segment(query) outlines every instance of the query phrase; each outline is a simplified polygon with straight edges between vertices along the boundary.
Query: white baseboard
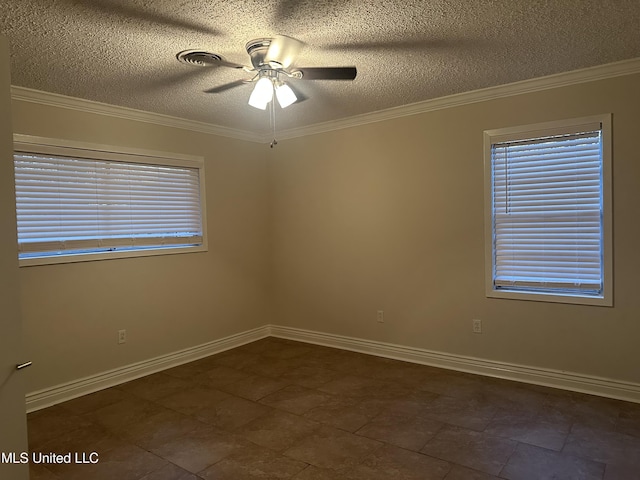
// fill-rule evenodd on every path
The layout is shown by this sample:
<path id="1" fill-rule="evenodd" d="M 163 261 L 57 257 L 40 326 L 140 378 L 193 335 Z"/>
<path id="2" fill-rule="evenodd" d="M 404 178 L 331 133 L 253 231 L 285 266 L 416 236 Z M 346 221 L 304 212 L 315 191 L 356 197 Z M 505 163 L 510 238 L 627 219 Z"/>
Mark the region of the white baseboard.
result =
<path id="1" fill-rule="evenodd" d="M 425 365 L 573 391 L 640 403 L 640 384 L 570 372 L 513 364 L 410 347 L 276 325 L 266 325 L 261 327 L 200 345 L 63 384 L 27 394 L 26 399 L 27 412 L 31 412 L 173 367 L 215 354 L 270 336 L 353 351 Z"/>
<path id="2" fill-rule="evenodd" d="M 179 351 L 115 369 L 52 387 L 27 394 L 26 399 L 27 412 L 31 412 L 129 381 L 138 378 L 234 348 L 269 336 L 270 326 L 264 326 L 259 328 L 233 335 L 217 340 Z"/>
<path id="3" fill-rule="evenodd" d="M 640 403 L 640 384 L 564 371 L 513 364 L 410 347 L 294 328 L 271 325 L 270 330 L 271 336 L 331 347 L 447 369 L 556 388 Z"/>

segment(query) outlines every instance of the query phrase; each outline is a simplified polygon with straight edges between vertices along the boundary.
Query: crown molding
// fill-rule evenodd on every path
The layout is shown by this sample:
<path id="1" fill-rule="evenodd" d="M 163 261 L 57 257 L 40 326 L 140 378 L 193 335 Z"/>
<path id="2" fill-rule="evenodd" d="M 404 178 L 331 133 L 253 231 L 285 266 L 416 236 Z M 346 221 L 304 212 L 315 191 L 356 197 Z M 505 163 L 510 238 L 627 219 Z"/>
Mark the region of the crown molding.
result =
<path id="1" fill-rule="evenodd" d="M 527 80 L 460 93 L 336 120 L 285 130 L 278 132 L 278 139 L 283 140 L 321 133 L 449 108 L 491 100 L 616 77 L 640 73 L 640 57 L 631 59 Z M 95 113 L 125 119 L 138 121 L 259 143 L 270 143 L 271 135 L 239 130 L 212 124 L 118 106 L 16 86 L 11 86 L 11 99 L 22 101 L 65 108 L 82 112 Z"/>
<path id="2" fill-rule="evenodd" d="M 595 81 L 616 77 L 640 73 L 640 57 L 632 59 L 531 79 L 446 96 L 346 118 L 297 128 L 284 130 L 278 133 L 278 139 L 282 140 L 322 133 L 347 128 L 418 114 L 491 100 Z"/>
<path id="3" fill-rule="evenodd" d="M 253 142 L 264 142 L 262 136 L 251 132 L 239 130 L 198 121 L 185 119 L 157 113 L 149 112 L 78 98 L 11 85 L 11 99 L 16 100 L 50 106 L 59 107 L 82 112 L 99 114 L 129 120 L 139 121 L 152 124 L 183 129 L 191 131 L 215 135 Z"/>

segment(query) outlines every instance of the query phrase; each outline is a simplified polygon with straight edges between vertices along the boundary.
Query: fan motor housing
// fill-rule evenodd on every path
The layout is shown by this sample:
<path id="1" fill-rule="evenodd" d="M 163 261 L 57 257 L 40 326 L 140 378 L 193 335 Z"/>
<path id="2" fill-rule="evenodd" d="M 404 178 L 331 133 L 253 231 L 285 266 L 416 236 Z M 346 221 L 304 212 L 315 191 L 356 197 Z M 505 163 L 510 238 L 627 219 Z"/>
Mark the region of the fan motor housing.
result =
<path id="1" fill-rule="evenodd" d="M 260 38 L 252 40 L 247 43 L 245 48 L 251 59 L 251 63 L 255 69 L 259 70 L 265 66 L 264 59 L 271 43 L 271 38 Z"/>

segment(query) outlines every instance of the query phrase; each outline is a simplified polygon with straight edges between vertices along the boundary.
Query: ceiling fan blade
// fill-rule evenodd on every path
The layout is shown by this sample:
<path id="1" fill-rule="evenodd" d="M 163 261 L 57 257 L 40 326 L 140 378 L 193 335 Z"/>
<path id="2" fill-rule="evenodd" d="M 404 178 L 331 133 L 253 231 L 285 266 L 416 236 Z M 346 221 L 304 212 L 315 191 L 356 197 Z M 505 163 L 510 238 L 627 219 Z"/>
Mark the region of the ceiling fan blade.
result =
<path id="1" fill-rule="evenodd" d="M 205 76 L 210 76 L 210 72 L 206 69 L 180 69 L 177 71 L 169 73 L 165 68 L 159 68 L 155 71 L 145 72 L 138 75 L 132 76 L 132 80 L 129 83 L 129 87 L 134 91 L 140 91 L 145 93 L 158 92 L 164 89 L 169 89 L 174 90 L 179 87 L 191 85 L 191 82 L 204 80 Z"/>
<path id="2" fill-rule="evenodd" d="M 288 36 L 280 35 L 276 35 L 271 41 L 270 45 L 264 58 L 264 62 L 275 68 L 280 68 L 287 69 L 293 62 L 295 58 L 304 45 L 303 42 Z"/>
<path id="3" fill-rule="evenodd" d="M 221 85 L 205 90 L 204 89 L 204 93 L 219 93 L 251 82 L 250 80 L 236 80 L 236 81 Z"/>
<path id="4" fill-rule="evenodd" d="M 351 0 L 277 0 L 277 5 L 274 14 L 273 20 L 275 24 L 279 24 L 288 23 L 292 24 L 305 22 L 312 18 L 318 19 L 327 18 L 343 11 L 348 7 Z M 307 22 L 304 27 L 308 27 Z"/>
<path id="5" fill-rule="evenodd" d="M 237 69 L 241 69 L 245 68 L 245 66 L 240 64 L 238 64 L 231 62 L 225 61 L 224 59 L 220 59 L 220 60 L 213 61 L 209 64 L 206 66 L 219 66 Z"/>
<path id="6" fill-rule="evenodd" d="M 219 35 L 220 31 L 198 22 L 185 19 L 179 19 L 171 12 L 166 13 L 157 11 L 153 11 L 149 8 L 127 5 L 126 2 L 117 2 L 113 0 L 60 0 L 71 5 L 80 4 L 93 10 L 98 13 L 123 18 L 129 18 L 146 23 L 159 24 L 182 30 L 188 30 L 208 35 Z"/>
<path id="7" fill-rule="evenodd" d="M 442 38 L 421 38 L 381 41 L 356 41 L 338 44 L 331 44 L 323 45 L 321 48 L 325 50 L 340 51 L 356 51 L 360 52 L 375 51 L 422 51 L 427 52 L 435 50 L 468 48 L 486 48 L 486 42 L 481 39 L 464 38 L 460 37 L 452 37 Z"/>
<path id="8" fill-rule="evenodd" d="M 385 42 L 373 41 L 374 42 L 362 41 L 351 42 L 340 44 L 334 44 L 324 45 L 322 48 L 326 50 L 332 50 L 339 51 L 343 50 L 356 51 L 385 50 L 419 50 L 437 46 L 435 42 L 419 41 L 413 41 L 402 40 L 398 41 L 389 41 Z"/>
<path id="9" fill-rule="evenodd" d="M 304 80 L 354 80 L 357 75 L 357 71 L 356 67 L 305 67 L 303 68 L 297 68 L 296 71 L 298 71 L 302 74 L 301 79 Z"/>
<path id="10" fill-rule="evenodd" d="M 275 14 L 275 21 L 280 22 L 291 19 L 296 12 L 296 10 L 299 6 L 299 0 L 280 0 L 277 7 Z"/>

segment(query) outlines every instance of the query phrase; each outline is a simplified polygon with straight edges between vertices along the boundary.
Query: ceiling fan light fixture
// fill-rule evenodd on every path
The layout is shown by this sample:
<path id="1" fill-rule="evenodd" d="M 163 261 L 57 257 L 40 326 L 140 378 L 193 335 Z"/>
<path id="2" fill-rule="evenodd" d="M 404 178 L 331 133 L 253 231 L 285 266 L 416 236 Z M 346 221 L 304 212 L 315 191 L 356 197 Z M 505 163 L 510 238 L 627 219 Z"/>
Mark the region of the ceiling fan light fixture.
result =
<path id="1" fill-rule="evenodd" d="M 285 108 L 297 101 L 297 97 L 291 88 L 285 83 L 281 81 L 281 83 L 276 84 L 275 91 L 278 102 L 281 108 Z"/>
<path id="2" fill-rule="evenodd" d="M 271 78 L 263 77 L 258 80 L 250 97 L 248 102 L 250 106 L 260 109 L 265 110 L 268 103 L 272 100 L 274 87 Z"/>

